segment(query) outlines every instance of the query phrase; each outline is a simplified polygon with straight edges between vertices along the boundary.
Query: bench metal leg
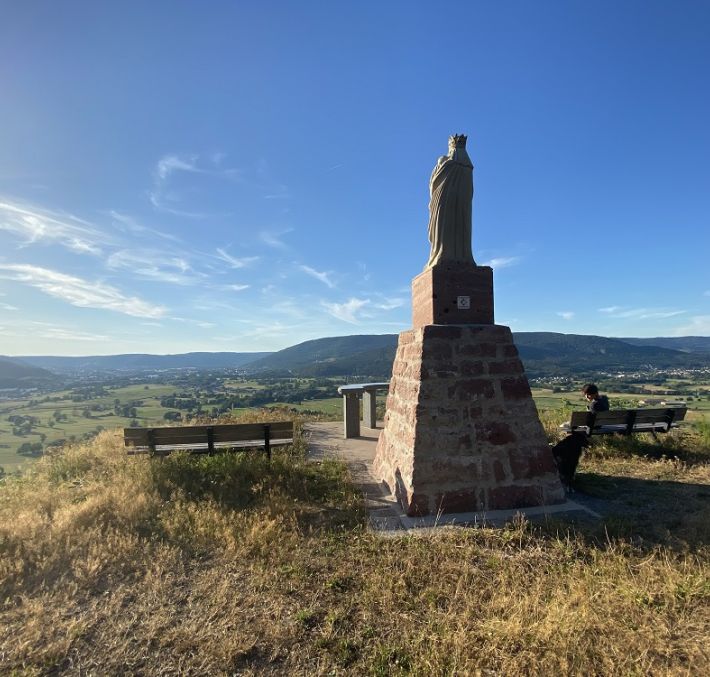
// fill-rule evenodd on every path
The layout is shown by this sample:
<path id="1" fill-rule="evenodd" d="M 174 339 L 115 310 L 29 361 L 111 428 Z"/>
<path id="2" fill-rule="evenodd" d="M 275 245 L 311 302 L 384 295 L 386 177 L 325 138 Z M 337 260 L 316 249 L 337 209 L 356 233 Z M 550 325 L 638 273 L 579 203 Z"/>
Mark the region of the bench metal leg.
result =
<path id="1" fill-rule="evenodd" d="M 344 423 L 344 439 L 360 436 L 360 425 L 359 398 L 357 394 L 343 394 Z"/>
<path id="2" fill-rule="evenodd" d="M 263 429 L 264 431 L 264 447 L 267 458 L 271 460 L 270 432 L 270 425 L 265 424 Z"/>
<path id="3" fill-rule="evenodd" d="M 363 391 L 363 427 L 372 429 L 376 428 L 376 392 L 372 391 Z"/>

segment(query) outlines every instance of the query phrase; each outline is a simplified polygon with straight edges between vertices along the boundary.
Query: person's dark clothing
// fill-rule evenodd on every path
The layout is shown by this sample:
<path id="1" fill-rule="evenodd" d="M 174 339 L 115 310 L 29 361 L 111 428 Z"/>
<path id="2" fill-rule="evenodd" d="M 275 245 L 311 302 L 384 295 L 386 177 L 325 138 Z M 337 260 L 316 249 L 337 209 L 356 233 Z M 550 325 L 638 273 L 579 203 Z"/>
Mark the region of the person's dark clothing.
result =
<path id="1" fill-rule="evenodd" d="M 601 395 L 596 399 L 591 401 L 588 405 L 588 411 L 596 413 L 607 411 L 609 411 L 609 403 L 607 395 Z"/>

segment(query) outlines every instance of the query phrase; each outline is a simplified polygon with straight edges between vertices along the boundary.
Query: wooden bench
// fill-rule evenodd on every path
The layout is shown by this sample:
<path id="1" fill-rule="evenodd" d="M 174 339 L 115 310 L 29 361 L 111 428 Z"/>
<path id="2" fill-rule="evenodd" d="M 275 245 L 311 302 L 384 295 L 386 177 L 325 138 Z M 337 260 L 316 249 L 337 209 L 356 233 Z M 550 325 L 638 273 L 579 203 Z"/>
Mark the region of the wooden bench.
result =
<path id="1" fill-rule="evenodd" d="M 193 453 L 202 453 L 213 454 L 217 451 L 236 451 L 262 447 L 270 459 L 272 446 L 289 444 L 293 443 L 293 421 L 244 424 L 224 424 L 146 428 L 124 428 L 124 442 L 128 454 L 168 455 L 171 451 L 184 450 Z"/>
<path id="2" fill-rule="evenodd" d="M 664 408 L 657 409 L 614 410 L 603 412 L 573 412 L 570 421 L 562 425 L 562 429 L 568 432 L 581 432 L 589 436 L 593 435 L 616 434 L 630 435 L 637 433 L 651 433 L 655 437 L 657 433 L 666 433 L 679 424 L 685 417 L 688 408 Z"/>
<path id="3" fill-rule="evenodd" d="M 376 391 L 390 388 L 388 382 L 373 383 L 345 385 L 338 388 L 338 393 L 343 396 L 344 425 L 344 438 L 358 437 L 360 433 L 360 413 L 359 400 L 362 395 L 363 407 L 363 426 L 372 429 L 376 428 Z"/>

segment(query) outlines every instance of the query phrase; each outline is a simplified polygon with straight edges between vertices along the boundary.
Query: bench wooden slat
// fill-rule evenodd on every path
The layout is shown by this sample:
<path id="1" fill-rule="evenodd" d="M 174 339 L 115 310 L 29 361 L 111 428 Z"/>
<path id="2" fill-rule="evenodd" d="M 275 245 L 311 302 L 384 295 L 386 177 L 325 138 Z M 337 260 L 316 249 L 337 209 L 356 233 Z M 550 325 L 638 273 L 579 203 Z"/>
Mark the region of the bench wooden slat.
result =
<path id="1" fill-rule="evenodd" d="M 210 453 L 208 445 L 205 441 L 200 443 L 188 444 L 183 445 L 179 444 L 160 445 L 156 446 L 154 453 L 151 447 L 142 445 L 138 446 L 129 447 L 126 453 L 129 455 L 139 455 L 153 453 L 159 456 L 168 454 L 174 451 L 185 451 L 198 454 L 206 454 Z M 233 451 L 256 449 L 264 449 L 264 441 L 252 440 L 251 441 L 220 443 L 214 444 L 214 451 L 228 450 Z M 285 446 L 292 443 L 291 439 L 286 440 L 272 440 L 269 447 Z"/>
<path id="2" fill-rule="evenodd" d="M 637 414 L 637 422 L 642 423 L 659 422 L 663 421 L 676 422 L 683 419 L 685 415 L 685 409 L 667 409 L 665 410 L 639 410 Z"/>
<path id="3" fill-rule="evenodd" d="M 215 441 L 237 441 L 263 438 L 265 425 L 269 426 L 270 435 L 271 439 L 282 439 L 293 435 L 293 422 L 277 422 L 268 424 L 221 424 L 210 426 L 203 425 L 199 426 L 166 427 L 146 428 L 124 428 L 124 441 L 141 444 L 149 442 L 149 431 L 153 431 L 155 442 L 159 444 L 166 444 L 172 442 L 182 442 L 187 443 L 207 439 L 207 430 L 212 427 Z"/>
<path id="4" fill-rule="evenodd" d="M 671 428 L 684 419 L 687 408 L 665 408 L 658 409 L 614 410 L 596 413 L 590 412 L 573 412 L 566 428 L 572 430 L 583 430 L 589 434 L 610 434 L 614 433 L 631 434 L 641 432 L 668 432 Z"/>
<path id="5" fill-rule="evenodd" d="M 129 435 L 124 433 L 124 439 L 126 443 L 141 444 L 157 443 L 162 444 L 173 442 L 182 442 L 186 443 L 195 442 L 206 441 L 207 437 L 206 428 L 202 428 L 190 430 L 186 427 L 184 432 L 179 432 L 172 429 L 165 428 L 139 429 L 138 433 L 134 432 Z"/>
<path id="6" fill-rule="evenodd" d="M 674 411 L 674 415 L 673 422 L 680 422 L 684 420 L 687 412 L 687 406 L 682 408 L 670 408 Z"/>
<path id="7" fill-rule="evenodd" d="M 235 441 L 258 440 L 264 438 L 264 424 L 246 424 L 242 427 L 230 426 L 226 430 L 219 426 L 201 426 L 192 430 L 187 426 L 181 429 L 159 428 L 154 428 L 154 440 L 156 444 L 185 443 L 196 441 L 206 441 L 208 432 L 211 428 L 213 432 L 213 440 L 221 442 Z"/>
<path id="8" fill-rule="evenodd" d="M 211 453 L 218 448 L 248 448 L 257 446 L 264 447 L 268 456 L 271 445 L 280 445 L 291 442 L 293 437 L 293 421 L 246 424 L 225 424 L 190 426 L 175 426 L 152 428 L 124 428 L 124 444 L 136 452 L 148 451 L 168 454 L 170 449 L 182 449 L 194 451 L 198 453 Z"/>
<path id="9" fill-rule="evenodd" d="M 182 428 L 170 427 L 158 428 L 124 428 L 124 440 L 127 442 L 146 443 L 151 435 L 159 430 L 166 436 L 172 434 L 182 437 L 193 439 L 205 439 L 206 433 L 206 427 L 202 426 L 196 426 L 194 427 L 186 426 Z"/>
<path id="10" fill-rule="evenodd" d="M 293 433 L 293 422 L 273 422 L 275 423 L 255 424 L 219 425 L 213 426 L 216 441 L 233 441 L 253 439 L 263 437 L 264 426 L 268 425 L 271 439 L 282 439 L 286 437 L 292 437 Z"/>

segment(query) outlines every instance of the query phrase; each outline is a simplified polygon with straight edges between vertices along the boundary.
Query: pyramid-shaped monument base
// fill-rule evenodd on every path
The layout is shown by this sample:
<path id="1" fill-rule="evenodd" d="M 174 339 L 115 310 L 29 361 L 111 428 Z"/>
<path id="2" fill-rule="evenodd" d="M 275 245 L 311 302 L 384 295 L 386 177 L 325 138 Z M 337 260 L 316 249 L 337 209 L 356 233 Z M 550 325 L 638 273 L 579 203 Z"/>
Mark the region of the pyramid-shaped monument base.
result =
<path id="1" fill-rule="evenodd" d="M 385 482 L 410 516 L 457 512 L 482 511 L 554 504 L 566 499 L 509 327 L 490 324 L 443 325 L 432 323 L 400 334 L 387 403 L 384 429 L 380 436 L 373 468 L 377 478 Z"/>

